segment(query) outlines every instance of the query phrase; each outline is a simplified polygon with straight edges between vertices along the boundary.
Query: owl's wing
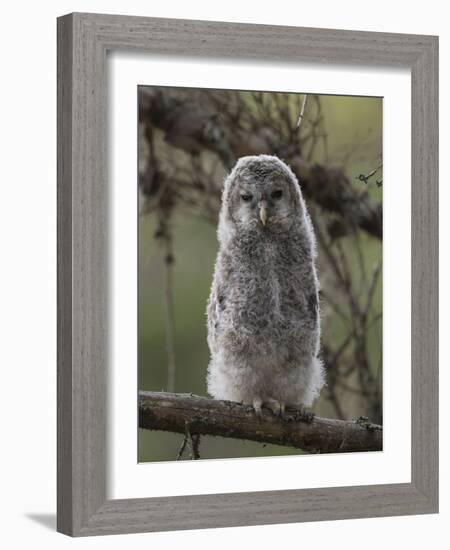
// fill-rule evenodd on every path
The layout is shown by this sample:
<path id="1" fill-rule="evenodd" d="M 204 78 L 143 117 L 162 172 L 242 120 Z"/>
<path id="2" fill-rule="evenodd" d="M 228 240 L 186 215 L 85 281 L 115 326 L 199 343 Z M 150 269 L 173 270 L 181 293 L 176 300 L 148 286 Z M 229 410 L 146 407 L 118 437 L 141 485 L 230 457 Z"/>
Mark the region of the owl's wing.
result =
<path id="1" fill-rule="evenodd" d="M 211 351 L 213 352 L 217 350 L 217 337 L 221 330 L 221 319 L 223 318 L 223 314 L 226 308 L 226 296 L 225 289 L 221 285 L 217 285 L 212 290 L 209 301 L 207 313 L 208 321 L 208 341 Z"/>

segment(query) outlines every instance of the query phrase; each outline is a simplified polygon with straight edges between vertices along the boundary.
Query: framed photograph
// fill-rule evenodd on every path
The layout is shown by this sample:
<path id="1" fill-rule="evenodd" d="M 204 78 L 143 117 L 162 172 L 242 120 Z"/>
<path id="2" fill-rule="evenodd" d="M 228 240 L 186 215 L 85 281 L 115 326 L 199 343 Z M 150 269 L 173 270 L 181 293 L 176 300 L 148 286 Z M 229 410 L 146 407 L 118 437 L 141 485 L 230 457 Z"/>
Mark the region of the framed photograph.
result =
<path id="1" fill-rule="evenodd" d="M 58 531 L 75 536 L 432 513 L 438 510 L 438 37 L 72 13 L 58 19 Z"/>

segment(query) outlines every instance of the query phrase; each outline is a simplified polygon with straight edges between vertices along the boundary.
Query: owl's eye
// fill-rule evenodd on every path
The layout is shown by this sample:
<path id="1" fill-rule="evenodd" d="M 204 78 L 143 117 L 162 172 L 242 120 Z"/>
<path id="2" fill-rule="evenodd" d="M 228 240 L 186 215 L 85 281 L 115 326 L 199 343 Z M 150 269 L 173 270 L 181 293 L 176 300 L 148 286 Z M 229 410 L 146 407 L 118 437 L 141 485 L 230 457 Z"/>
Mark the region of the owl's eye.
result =
<path id="1" fill-rule="evenodd" d="M 273 192 L 272 192 L 271 196 L 272 198 L 277 200 L 281 198 L 283 193 L 282 190 L 277 190 Z"/>
<path id="2" fill-rule="evenodd" d="M 244 202 L 250 202 L 252 199 L 254 197 L 250 194 L 242 194 L 241 197 Z"/>

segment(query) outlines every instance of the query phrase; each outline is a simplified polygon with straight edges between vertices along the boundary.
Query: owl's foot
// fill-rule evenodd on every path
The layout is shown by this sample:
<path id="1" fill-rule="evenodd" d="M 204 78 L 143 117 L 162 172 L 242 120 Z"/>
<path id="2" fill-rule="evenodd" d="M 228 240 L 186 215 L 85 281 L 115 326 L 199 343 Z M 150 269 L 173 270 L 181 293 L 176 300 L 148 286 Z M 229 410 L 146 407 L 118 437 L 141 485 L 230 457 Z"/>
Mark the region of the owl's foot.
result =
<path id="1" fill-rule="evenodd" d="M 283 418 L 287 417 L 286 416 L 286 403 L 282 402 L 275 399 L 268 399 L 263 401 L 260 397 L 253 399 L 252 406 L 255 412 L 258 417 L 263 417 L 263 406 L 267 408 L 271 411 L 273 415 Z"/>
<path id="2" fill-rule="evenodd" d="M 286 405 L 282 402 L 275 399 L 270 399 L 265 402 L 265 404 L 272 412 L 275 416 L 277 416 L 284 417 L 285 413 L 285 409 Z"/>
<path id="3" fill-rule="evenodd" d="M 300 406 L 297 410 L 295 415 L 295 419 L 306 423 L 310 423 L 313 422 L 315 415 L 314 413 L 303 406 Z"/>
<path id="4" fill-rule="evenodd" d="M 261 398 L 254 398 L 253 401 L 253 407 L 257 416 L 260 417 L 262 416 L 262 405 L 263 403 Z"/>

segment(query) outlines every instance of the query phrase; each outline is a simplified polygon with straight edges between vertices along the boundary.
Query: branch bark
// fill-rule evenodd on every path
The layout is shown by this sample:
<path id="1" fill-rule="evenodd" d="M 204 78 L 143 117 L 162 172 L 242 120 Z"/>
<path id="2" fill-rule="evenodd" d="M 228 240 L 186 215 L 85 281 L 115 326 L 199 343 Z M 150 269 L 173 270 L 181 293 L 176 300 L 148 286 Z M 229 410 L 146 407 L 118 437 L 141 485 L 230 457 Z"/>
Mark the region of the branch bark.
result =
<path id="1" fill-rule="evenodd" d="M 364 422 L 329 419 L 315 416 L 311 421 L 305 421 L 305 417 L 299 411 L 288 410 L 285 418 L 275 417 L 271 411 L 263 409 L 262 417 L 258 417 L 251 408 L 238 403 L 214 400 L 190 394 L 180 394 L 160 392 L 150 392 L 140 391 L 139 396 L 139 427 L 145 429 L 160 430 L 185 434 L 187 426 L 191 434 L 218 436 L 249 440 L 298 448 L 309 453 L 321 453 L 378 451 L 382 450 L 382 427 L 364 420 Z"/>

